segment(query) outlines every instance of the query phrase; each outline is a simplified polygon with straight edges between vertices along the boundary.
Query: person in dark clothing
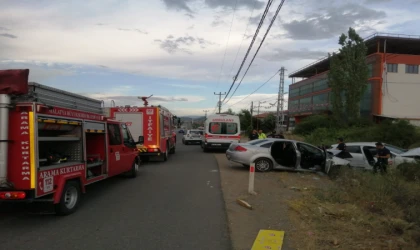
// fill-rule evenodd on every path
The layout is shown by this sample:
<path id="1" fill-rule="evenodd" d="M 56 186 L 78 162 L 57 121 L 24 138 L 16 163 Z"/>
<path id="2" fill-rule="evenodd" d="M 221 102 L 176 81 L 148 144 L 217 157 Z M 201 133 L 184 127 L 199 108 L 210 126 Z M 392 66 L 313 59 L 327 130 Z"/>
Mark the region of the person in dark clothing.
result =
<path id="1" fill-rule="evenodd" d="M 285 139 L 285 138 L 282 132 L 278 133 L 280 134 L 277 134 L 275 138 L 284 139 Z"/>
<path id="2" fill-rule="evenodd" d="M 253 130 L 249 137 L 249 139 L 250 141 L 255 140 L 259 138 L 259 134 L 258 136 L 257 130 Z"/>
<path id="3" fill-rule="evenodd" d="M 267 138 L 275 138 L 276 134 L 276 131 L 272 131 L 271 134 L 268 135 Z"/>
<path id="4" fill-rule="evenodd" d="M 388 160 L 390 158 L 391 154 L 390 150 L 385 147 L 381 142 L 377 142 L 376 144 L 377 154 L 375 157 L 377 158 L 377 162 L 375 164 L 373 168 L 374 173 L 376 173 L 378 169 L 379 168 L 382 173 L 386 173 L 387 172 Z"/>
<path id="5" fill-rule="evenodd" d="M 346 144 L 344 143 L 344 139 L 342 138 L 338 138 L 338 145 L 336 149 L 338 150 L 345 151 L 346 149 Z"/>
<path id="6" fill-rule="evenodd" d="M 272 138 L 285 139 L 285 138 L 282 132 L 281 131 L 278 135 L 276 131 L 274 131 L 271 133 L 272 134 L 267 137 Z"/>

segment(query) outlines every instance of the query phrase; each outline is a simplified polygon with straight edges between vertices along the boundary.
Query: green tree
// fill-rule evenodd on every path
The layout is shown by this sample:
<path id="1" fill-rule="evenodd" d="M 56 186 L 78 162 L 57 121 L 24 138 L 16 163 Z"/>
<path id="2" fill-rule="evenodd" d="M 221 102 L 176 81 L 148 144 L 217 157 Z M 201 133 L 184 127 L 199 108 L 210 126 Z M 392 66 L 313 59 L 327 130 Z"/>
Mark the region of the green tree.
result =
<path id="1" fill-rule="evenodd" d="M 251 127 L 251 114 L 249 110 L 243 109 L 238 113 L 238 114 L 240 121 L 240 125 L 242 130 L 244 130 L 248 133 L 250 133 Z"/>
<path id="2" fill-rule="evenodd" d="M 268 114 L 263 120 L 261 128 L 266 132 L 270 132 L 275 130 L 276 126 L 276 117 L 272 114 Z"/>
<path id="3" fill-rule="evenodd" d="M 338 53 L 333 53 L 330 57 L 330 70 L 328 74 L 328 79 L 329 85 L 332 89 L 333 97 L 333 112 L 336 118 L 345 120 L 346 121 L 360 118 L 360 103 L 367 86 L 369 75 L 368 67 L 366 62 L 367 48 L 363 40 L 353 28 L 349 28 L 348 35 L 342 34 L 339 39 L 339 43 L 341 46 Z"/>
<path id="4" fill-rule="evenodd" d="M 235 111 L 234 113 L 233 111 L 230 107 L 225 113 L 224 111 L 225 114 L 234 115 L 235 115 Z"/>

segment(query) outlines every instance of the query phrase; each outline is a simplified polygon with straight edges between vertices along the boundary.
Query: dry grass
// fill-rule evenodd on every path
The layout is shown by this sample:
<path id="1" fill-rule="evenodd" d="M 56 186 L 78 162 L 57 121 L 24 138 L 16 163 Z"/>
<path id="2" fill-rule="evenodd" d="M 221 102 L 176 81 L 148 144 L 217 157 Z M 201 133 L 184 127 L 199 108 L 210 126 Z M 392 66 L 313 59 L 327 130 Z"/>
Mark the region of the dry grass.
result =
<path id="1" fill-rule="evenodd" d="M 370 173 L 347 170 L 343 170 L 336 182 L 325 182 L 324 187 L 303 192 L 301 196 L 289 201 L 290 217 L 292 221 L 301 233 L 294 241 L 298 249 L 378 249 L 419 249 L 420 245 L 420 182 L 416 181 L 409 181 L 398 172 L 390 173 L 386 176 L 374 175 Z"/>

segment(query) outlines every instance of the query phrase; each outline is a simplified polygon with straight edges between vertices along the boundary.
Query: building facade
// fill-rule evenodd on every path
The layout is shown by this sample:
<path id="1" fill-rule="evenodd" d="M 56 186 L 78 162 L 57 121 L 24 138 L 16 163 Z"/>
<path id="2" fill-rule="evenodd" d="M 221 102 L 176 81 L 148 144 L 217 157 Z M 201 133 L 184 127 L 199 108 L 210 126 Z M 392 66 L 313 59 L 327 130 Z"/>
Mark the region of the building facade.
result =
<path id="1" fill-rule="evenodd" d="M 364 40 L 368 48 L 368 54 L 366 59 L 369 69 L 369 77 L 366 90 L 361 101 L 361 116 L 368 117 L 377 120 L 388 118 L 397 119 L 406 119 L 416 125 L 420 125 L 420 109 L 417 108 L 420 104 L 420 76 L 419 72 L 420 58 L 420 37 L 407 36 L 403 35 L 375 34 Z M 324 58 L 304 68 L 294 72 L 288 76 L 292 79 L 292 83 L 289 87 L 289 115 L 297 124 L 303 118 L 309 115 L 332 112 L 332 107 L 331 103 L 333 96 L 327 81 L 330 62 L 328 58 Z M 301 81 L 296 81 L 299 77 Z"/>

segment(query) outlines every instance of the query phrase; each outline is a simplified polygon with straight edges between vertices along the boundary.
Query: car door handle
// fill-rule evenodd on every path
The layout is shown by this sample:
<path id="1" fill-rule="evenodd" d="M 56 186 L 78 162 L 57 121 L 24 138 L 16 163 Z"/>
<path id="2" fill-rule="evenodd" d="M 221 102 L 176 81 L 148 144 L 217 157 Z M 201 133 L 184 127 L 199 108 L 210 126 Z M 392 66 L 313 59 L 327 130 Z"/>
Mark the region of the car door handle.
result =
<path id="1" fill-rule="evenodd" d="M 113 149 L 111 147 L 110 152 L 113 153 Z"/>

